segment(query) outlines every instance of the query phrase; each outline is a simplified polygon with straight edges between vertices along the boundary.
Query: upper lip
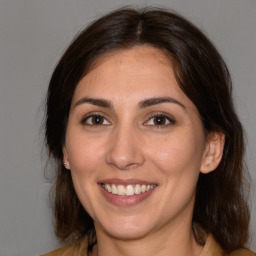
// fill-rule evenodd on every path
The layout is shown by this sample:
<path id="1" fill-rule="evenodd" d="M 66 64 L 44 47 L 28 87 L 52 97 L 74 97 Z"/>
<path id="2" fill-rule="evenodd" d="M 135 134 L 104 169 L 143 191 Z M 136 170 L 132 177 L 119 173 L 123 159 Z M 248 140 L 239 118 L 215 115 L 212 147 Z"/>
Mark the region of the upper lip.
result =
<path id="1" fill-rule="evenodd" d="M 110 184 L 127 185 L 134 185 L 138 184 L 143 185 L 158 185 L 154 182 L 147 181 L 136 179 L 123 179 L 113 178 L 111 179 L 107 179 L 101 180 L 97 183 L 102 184 Z"/>

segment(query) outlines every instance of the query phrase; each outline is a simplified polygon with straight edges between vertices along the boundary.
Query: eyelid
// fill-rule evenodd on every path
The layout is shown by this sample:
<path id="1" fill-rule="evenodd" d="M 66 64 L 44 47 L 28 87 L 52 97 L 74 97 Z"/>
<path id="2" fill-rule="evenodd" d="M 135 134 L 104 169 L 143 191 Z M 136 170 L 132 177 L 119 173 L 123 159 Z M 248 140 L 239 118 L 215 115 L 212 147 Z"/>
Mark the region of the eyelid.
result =
<path id="1" fill-rule="evenodd" d="M 147 119 L 147 121 L 143 124 L 150 126 L 163 128 L 167 126 L 172 125 L 176 123 L 176 119 L 171 115 L 163 112 L 157 112 L 155 113 L 151 113 Z M 161 117 L 166 118 L 169 122 L 168 124 L 160 125 L 151 124 L 147 124 L 151 119 L 156 118 L 158 117 Z"/>
<path id="2" fill-rule="evenodd" d="M 113 124 L 108 120 L 111 118 L 107 118 L 105 114 L 97 112 L 90 112 L 83 116 L 80 122 L 82 125 L 91 126 L 98 126 L 109 125 Z M 90 118 L 97 116 L 95 117 L 100 117 L 102 118 L 108 122 L 108 124 L 97 124 L 99 125 L 89 124 L 85 122 Z"/>

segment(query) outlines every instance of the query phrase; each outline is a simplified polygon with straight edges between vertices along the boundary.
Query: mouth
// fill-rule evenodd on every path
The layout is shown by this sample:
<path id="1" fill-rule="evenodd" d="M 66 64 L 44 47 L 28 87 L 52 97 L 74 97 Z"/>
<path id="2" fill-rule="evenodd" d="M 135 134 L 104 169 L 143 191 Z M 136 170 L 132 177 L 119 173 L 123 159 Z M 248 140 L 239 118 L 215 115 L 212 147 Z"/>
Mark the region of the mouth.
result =
<path id="1" fill-rule="evenodd" d="M 154 184 L 150 184 L 152 185 L 146 184 L 129 184 L 125 185 L 121 184 L 101 183 L 99 184 L 108 192 L 114 195 L 120 196 L 124 196 L 128 197 L 145 193 L 155 188 L 157 186 Z"/>
<path id="2" fill-rule="evenodd" d="M 127 207 L 134 206 L 144 201 L 152 195 L 156 189 L 156 187 L 159 185 L 153 182 L 134 179 L 125 179 L 127 180 L 119 179 L 105 179 L 98 182 L 100 188 L 105 199 L 110 203 L 116 206 Z"/>

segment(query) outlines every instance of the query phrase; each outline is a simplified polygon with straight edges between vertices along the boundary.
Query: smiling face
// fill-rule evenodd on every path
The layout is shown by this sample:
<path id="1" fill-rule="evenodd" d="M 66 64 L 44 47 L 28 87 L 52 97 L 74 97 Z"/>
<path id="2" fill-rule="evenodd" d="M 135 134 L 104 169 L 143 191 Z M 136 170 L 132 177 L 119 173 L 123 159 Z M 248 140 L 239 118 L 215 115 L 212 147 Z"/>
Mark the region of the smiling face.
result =
<path id="1" fill-rule="evenodd" d="M 214 169 L 214 164 L 208 169 L 209 152 L 201 121 L 197 109 L 178 86 L 170 62 L 159 50 L 147 46 L 141 46 L 126 50 L 118 51 L 101 59 L 93 69 L 78 84 L 73 97 L 67 126 L 65 147 L 63 147 L 64 161 L 68 161 L 75 189 L 82 204 L 94 221 L 97 234 L 104 233 L 113 237 L 126 238 L 137 238 L 156 233 L 161 230 L 184 229 L 190 228 L 193 210 L 196 185 L 200 171 L 207 172 Z"/>

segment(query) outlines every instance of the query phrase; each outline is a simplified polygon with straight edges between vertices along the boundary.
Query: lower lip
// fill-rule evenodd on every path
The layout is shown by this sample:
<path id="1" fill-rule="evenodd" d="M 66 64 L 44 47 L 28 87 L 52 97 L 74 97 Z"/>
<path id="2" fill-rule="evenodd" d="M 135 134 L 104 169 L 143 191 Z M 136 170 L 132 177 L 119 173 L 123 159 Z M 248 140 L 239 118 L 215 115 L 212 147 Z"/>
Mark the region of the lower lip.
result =
<path id="1" fill-rule="evenodd" d="M 152 189 L 143 193 L 137 194 L 130 196 L 119 196 L 111 193 L 106 190 L 99 184 L 99 186 L 105 198 L 111 203 L 117 206 L 132 206 L 138 204 L 146 199 L 152 194 L 156 187 L 155 187 Z"/>

